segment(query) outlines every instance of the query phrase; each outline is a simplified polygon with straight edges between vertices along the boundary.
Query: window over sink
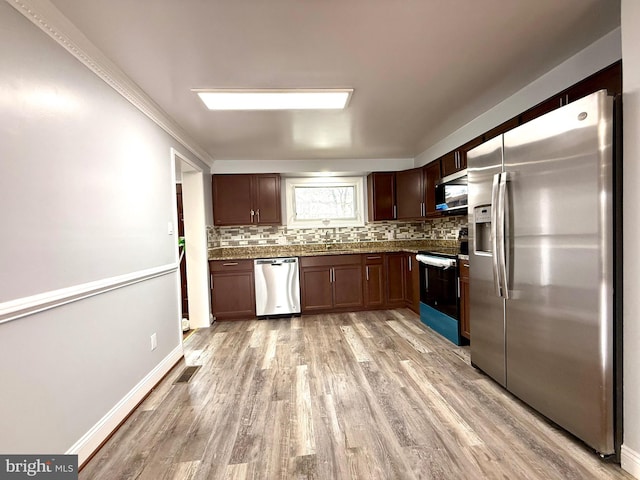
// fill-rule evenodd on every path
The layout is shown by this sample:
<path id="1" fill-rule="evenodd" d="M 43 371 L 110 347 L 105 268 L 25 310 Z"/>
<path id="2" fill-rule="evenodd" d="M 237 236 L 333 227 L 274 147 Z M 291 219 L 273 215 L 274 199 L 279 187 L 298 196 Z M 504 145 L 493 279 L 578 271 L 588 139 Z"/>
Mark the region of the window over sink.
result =
<path id="1" fill-rule="evenodd" d="M 321 177 L 319 178 L 289 178 L 285 179 L 286 217 L 286 223 L 289 228 L 329 228 L 349 226 L 364 226 L 364 182 L 362 177 Z"/>

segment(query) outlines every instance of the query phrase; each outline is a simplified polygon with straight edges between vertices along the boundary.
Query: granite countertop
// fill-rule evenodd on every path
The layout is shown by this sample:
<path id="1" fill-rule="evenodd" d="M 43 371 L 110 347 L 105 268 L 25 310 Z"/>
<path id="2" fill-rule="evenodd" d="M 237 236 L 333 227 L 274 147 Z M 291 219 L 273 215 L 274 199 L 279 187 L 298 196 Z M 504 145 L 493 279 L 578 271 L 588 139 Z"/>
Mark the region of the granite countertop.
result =
<path id="1" fill-rule="evenodd" d="M 400 252 L 417 253 L 425 250 L 451 254 L 457 254 L 459 250 L 458 242 L 454 240 L 392 240 L 388 241 L 343 243 L 304 244 L 300 245 L 268 245 L 210 248 L 208 252 L 208 260 L 252 259 L 296 256 L 297 257 L 306 256 L 375 253 L 385 253 Z"/>

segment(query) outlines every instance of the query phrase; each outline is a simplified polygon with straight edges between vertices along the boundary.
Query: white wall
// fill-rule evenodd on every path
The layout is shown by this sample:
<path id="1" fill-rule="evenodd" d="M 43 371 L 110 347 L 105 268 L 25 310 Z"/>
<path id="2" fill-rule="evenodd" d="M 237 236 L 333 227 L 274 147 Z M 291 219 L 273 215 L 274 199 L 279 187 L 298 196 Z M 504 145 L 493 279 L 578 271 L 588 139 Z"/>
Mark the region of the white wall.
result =
<path id="1" fill-rule="evenodd" d="M 80 452 L 80 462 L 159 377 L 182 356 L 179 328 L 176 251 L 177 235 L 168 235 L 168 223 L 175 220 L 174 173 L 171 162 L 170 148 L 188 151 L 6 2 L 0 2 L 0 41 L 4 46 L 0 71 L 0 223 L 2 230 L 0 249 L 0 389 L 0 453 Z M 158 347 L 151 352 L 150 334 L 157 334 Z"/>
<path id="2" fill-rule="evenodd" d="M 640 189 L 638 185 L 640 181 L 640 55 L 640 3 L 636 0 L 622 0 L 623 97 L 624 133 L 623 187 L 624 207 L 623 219 L 624 229 L 624 395 L 624 439 L 622 453 L 622 466 L 640 479 L 640 295 L 640 258 L 636 249 L 640 235 Z"/>
<path id="3" fill-rule="evenodd" d="M 592 74 L 619 60 L 621 56 L 620 27 L 603 37 L 497 105 L 433 145 L 415 158 L 415 166 L 425 165 L 459 146 L 510 119 Z"/>

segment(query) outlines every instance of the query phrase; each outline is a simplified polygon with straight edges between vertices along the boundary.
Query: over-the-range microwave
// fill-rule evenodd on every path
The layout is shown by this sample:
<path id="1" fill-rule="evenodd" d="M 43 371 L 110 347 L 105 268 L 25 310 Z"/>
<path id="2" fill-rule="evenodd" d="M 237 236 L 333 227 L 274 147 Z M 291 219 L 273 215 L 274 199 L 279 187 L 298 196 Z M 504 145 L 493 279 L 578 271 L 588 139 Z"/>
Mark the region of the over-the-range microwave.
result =
<path id="1" fill-rule="evenodd" d="M 468 198 L 467 170 L 465 169 L 442 178 L 436 185 L 436 210 L 444 213 L 453 214 L 464 214 L 467 208 Z"/>

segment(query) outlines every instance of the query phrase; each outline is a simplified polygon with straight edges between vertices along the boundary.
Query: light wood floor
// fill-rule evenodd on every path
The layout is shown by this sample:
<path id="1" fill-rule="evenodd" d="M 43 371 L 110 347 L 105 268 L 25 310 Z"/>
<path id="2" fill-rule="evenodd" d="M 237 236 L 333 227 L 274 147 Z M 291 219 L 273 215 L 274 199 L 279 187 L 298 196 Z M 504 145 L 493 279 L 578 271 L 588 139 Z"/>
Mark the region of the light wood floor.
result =
<path id="1" fill-rule="evenodd" d="M 81 479 L 287 479 L 310 478 L 322 480 L 339 479 L 607 479 L 630 478 L 615 465 L 603 463 L 585 446 L 540 417 L 469 364 L 469 349 L 452 345 L 421 324 L 416 315 L 407 310 L 307 316 L 295 319 L 217 323 L 213 328 L 196 330 L 185 342 L 186 365 L 203 365 L 189 384 L 172 385 L 185 364 L 178 365 L 79 474 Z"/>

